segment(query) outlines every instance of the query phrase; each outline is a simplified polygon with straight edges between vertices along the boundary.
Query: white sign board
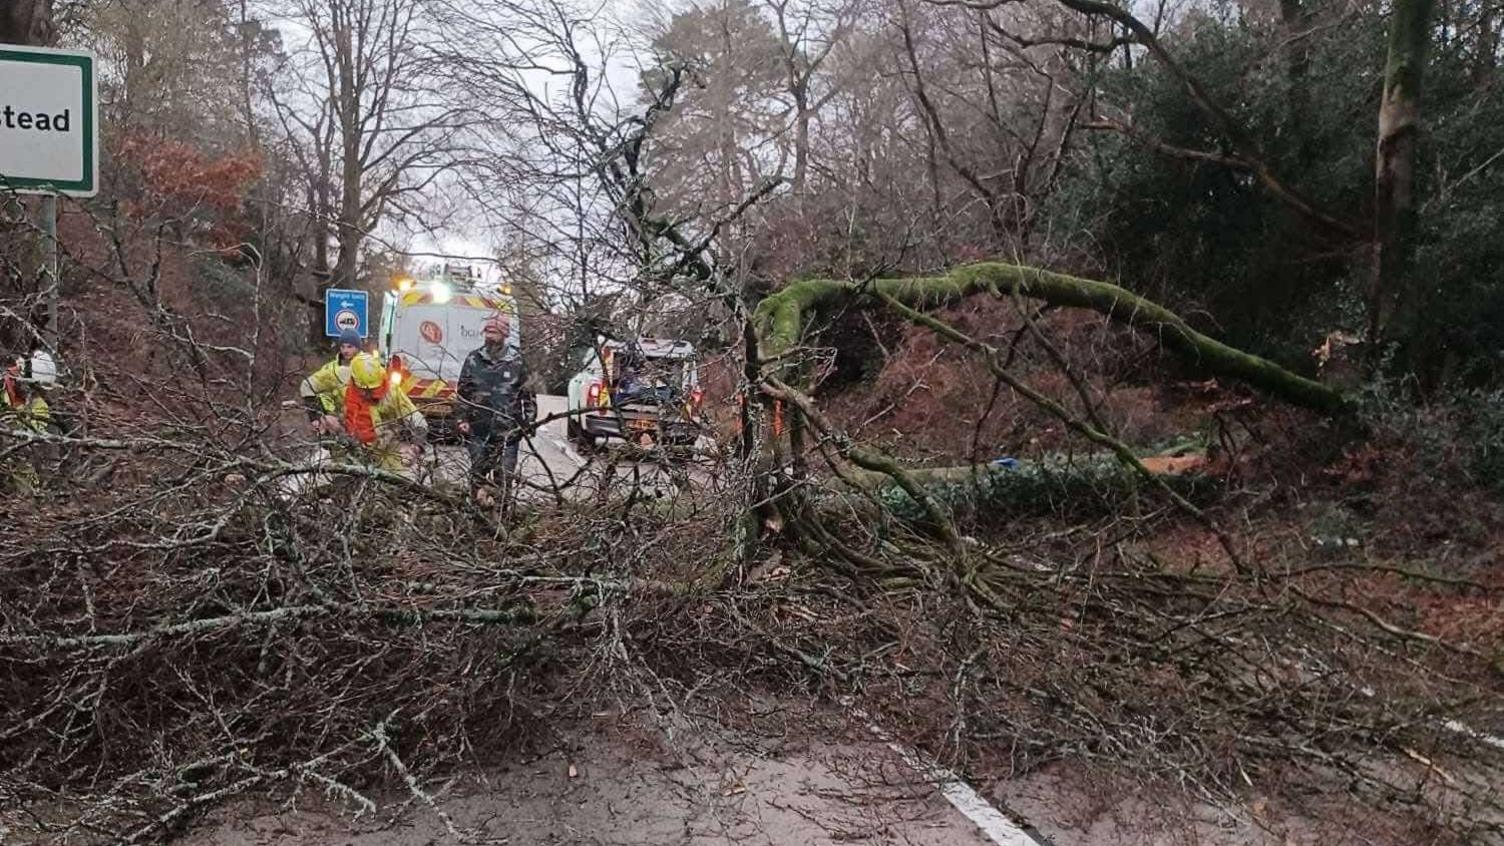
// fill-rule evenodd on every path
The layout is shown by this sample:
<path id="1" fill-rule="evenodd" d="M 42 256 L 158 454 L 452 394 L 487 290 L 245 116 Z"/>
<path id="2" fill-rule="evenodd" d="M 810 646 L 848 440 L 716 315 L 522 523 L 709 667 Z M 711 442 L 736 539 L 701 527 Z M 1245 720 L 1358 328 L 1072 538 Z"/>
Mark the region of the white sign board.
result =
<path id="1" fill-rule="evenodd" d="M 55 193 L 86 197 L 96 194 L 98 169 L 97 98 L 94 59 L 88 53 L 0 44 L 0 192 Z"/>

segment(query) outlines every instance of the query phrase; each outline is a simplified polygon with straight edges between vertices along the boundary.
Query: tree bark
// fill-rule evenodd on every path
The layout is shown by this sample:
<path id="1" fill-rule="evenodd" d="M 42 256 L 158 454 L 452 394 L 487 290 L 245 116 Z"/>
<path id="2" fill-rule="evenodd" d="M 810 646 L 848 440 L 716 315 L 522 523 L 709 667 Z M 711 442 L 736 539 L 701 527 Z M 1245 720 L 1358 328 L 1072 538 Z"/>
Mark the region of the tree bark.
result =
<path id="1" fill-rule="evenodd" d="M 1414 161 L 1420 111 L 1421 83 L 1430 35 L 1429 22 L 1435 0 L 1395 0 L 1391 16 L 1383 93 L 1379 113 L 1375 181 L 1375 207 L 1369 311 L 1369 336 L 1375 350 L 1396 319 L 1403 319 L 1402 310 L 1413 310 L 1418 306 L 1413 295 L 1405 290 L 1404 277 L 1413 246 L 1411 237 L 1415 224 L 1414 192 Z"/>
<path id="2" fill-rule="evenodd" d="M 1475 85 L 1481 85 L 1485 83 L 1497 67 L 1496 57 L 1499 39 L 1499 31 L 1496 7 L 1492 4 L 1485 4 L 1481 12 L 1476 26 L 1477 30 L 1475 56 L 1471 76 Z M 1443 20 L 1447 16 L 1443 12 Z"/>
<path id="3" fill-rule="evenodd" d="M 795 345 L 813 316 L 823 311 L 880 301 L 871 295 L 885 295 L 915 309 L 938 307 L 978 293 L 1036 299 L 1053 305 L 1089 309 L 1150 336 L 1181 359 L 1213 375 L 1242 381 L 1286 402 L 1333 416 L 1348 415 L 1354 408 L 1347 397 L 1332 388 L 1288 371 L 1269 360 L 1234 349 L 1193 329 L 1182 318 L 1167 309 L 1115 285 L 1022 266 L 999 263 L 981 263 L 955 269 L 945 276 L 890 279 L 861 284 L 835 280 L 799 280 L 761 302 L 755 315 L 763 345 L 762 360 L 775 363 Z"/>
<path id="4" fill-rule="evenodd" d="M 1282 48 L 1287 89 L 1287 122 L 1293 126 L 1301 126 L 1309 112 L 1309 98 L 1310 39 L 1302 36 L 1302 31 L 1311 25 L 1313 13 L 1302 0 L 1280 0 L 1280 34 L 1285 43 Z M 1310 155 L 1310 139 L 1308 133 L 1296 133 L 1297 160 L 1304 166 Z"/>
<path id="5" fill-rule="evenodd" d="M 807 81 L 795 87 L 796 118 L 795 157 L 791 189 L 794 196 L 802 202 L 806 186 L 810 145 L 810 127 L 814 112 L 808 105 Z"/>
<path id="6" fill-rule="evenodd" d="M 0 43 L 6 43 L 39 46 L 50 44 L 55 37 L 56 33 L 53 17 L 53 0 L 0 0 Z"/>
<path id="7" fill-rule="evenodd" d="M 334 286 L 353 289 L 356 278 L 364 227 L 363 181 L 365 164 L 361 149 L 365 134 L 361 99 L 364 92 L 358 65 L 364 60 L 355 47 L 355 21 L 335 13 L 333 37 L 337 71 L 336 105 L 341 144 L 341 195 L 336 234 L 338 252 L 331 280 Z"/>

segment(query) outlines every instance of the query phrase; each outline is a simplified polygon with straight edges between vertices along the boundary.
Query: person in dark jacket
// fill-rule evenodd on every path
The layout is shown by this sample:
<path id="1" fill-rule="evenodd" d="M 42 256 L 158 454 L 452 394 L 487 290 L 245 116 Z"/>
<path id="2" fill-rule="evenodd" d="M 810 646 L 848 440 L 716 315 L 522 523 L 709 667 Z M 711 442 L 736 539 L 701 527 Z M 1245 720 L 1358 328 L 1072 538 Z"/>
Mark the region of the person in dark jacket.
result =
<path id="1" fill-rule="evenodd" d="M 484 345 L 470 353 L 463 364 L 457 388 L 459 422 L 456 428 L 465 439 L 471 460 L 471 485 L 477 499 L 484 503 L 491 499 L 486 487 L 496 483 L 504 492 L 510 488 L 525 427 L 536 419 L 536 400 L 525 386 L 527 370 L 518 347 L 509 341 L 510 325 L 506 315 L 496 315 L 486 321 L 483 330 Z M 494 478 L 499 469 L 502 474 L 500 479 Z"/>

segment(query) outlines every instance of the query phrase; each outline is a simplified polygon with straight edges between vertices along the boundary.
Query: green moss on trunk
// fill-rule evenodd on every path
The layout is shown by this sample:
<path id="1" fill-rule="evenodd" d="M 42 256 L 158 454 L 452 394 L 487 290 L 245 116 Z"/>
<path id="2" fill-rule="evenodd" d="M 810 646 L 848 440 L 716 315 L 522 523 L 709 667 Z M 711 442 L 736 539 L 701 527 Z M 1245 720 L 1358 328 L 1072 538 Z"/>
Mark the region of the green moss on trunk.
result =
<path id="1" fill-rule="evenodd" d="M 1349 400 L 1341 392 L 1289 371 L 1268 360 L 1237 350 L 1193 329 L 1182 318 L 1167 309 L 1113 284 L 1022 266 L 990 262 L 960 267 L 943 276 L 885 279 L 862 283 L 833 280 L 801 280 L 764 299 L 756 312 L 764 361 L 776 361 L 795 345 L 812 317 L 820 312 L 855 303 L 881 303 L 874 293 L 881 293 L 915 309 L 935 308 L 980 293 L 1011 297 L 1015 294 L 1059 306 L 1089 309 L 1155 338 L 1158 343 L 1191 365 L 1219 377 L 1242 381 L 1283 401 L 1331 415 L 1345 415 L 1353 409 Z"/>

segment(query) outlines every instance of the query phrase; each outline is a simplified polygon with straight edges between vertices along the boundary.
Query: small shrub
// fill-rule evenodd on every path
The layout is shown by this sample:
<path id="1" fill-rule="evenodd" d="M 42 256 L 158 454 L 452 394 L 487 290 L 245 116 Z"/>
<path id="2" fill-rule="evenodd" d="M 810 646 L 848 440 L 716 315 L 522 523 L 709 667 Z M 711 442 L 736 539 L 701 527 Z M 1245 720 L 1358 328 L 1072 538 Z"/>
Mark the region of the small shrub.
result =
<path id="1" fill-rule="evenodd" d="M 1468 445 L 1467 469 L 1479 484 L 1498 493 L 1504 493 L 1504 389 L 1489 392 L 1477 391 L 1464 395 L 1459 404 L 1461 418 L 1458 435 L 1460 442 Z"/>

